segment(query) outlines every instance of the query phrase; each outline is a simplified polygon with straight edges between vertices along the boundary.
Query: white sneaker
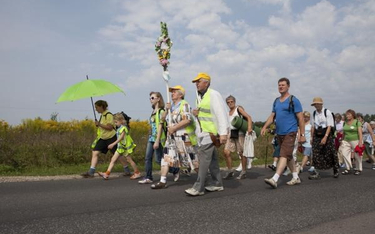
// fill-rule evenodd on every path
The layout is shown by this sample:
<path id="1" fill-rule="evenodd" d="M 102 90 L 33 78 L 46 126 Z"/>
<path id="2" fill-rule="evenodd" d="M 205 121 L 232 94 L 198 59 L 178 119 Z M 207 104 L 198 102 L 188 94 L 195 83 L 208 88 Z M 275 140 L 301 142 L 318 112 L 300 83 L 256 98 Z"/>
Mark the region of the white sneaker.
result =
<path id="1" fill-rule="evenodd" d="M 238 167 L 237 166 L 236 171 L 241 172 L 242 170 L 242 163 L 240 163 Z"/>
<path id="2" fill-rule="evenodd" d="M 291 172 L 288 167 L 283 174 L 283 176 L 288 176 Z"/>
<path id="3" fill-rule="evenodd" d="M 179 176 L 180 176 L 179 172 L 175 174 L 174 175 L 174 182 L 177 182 L 179 180 Z"/>
<path id="4" fill-rule="evenodd" d="M 247 158 L 247 169 L 251 169 L 252 167 L 252 158 Z"/>
<path id="5" fill-rule="evenodd" d="M 140 184 L 152 184 L 153 182 L 153 181 L 147 178 L 145 178 L 137 182 Z"/>
<path id="6" fill-rule="evenodd" d="M 218 191 L 223 191 L 224 189 L 224 187 L 222 186 L 206 186 L 205 188 L 206 190 L 211 192 Z"/>
<path id="7" fill-rule="evenodd" d="M 200 192 L 196 190 L 193 188 L 188 188 L 190 189 L 186 189 L 185 192 L 186 193 L 192 196 L 199 196 L 204 195 L 204 192 Z"/>
<path id="8" fill-rule="evenodd" d="M 290 185 L 294 185 L 302 183 L 301 182 L 300 178 L 298 177 L 297 179 L 293 178 L 291 179 L 293 180 L 291 180 L 285 184 Z"/>
<path id="9" fill-rule="evenodd" d="M 277 182 L 274 181 L 273 178 L 267 179 L 267 177 L 264 181 L 273 188 L 276 189 L 277 187 Z"/>

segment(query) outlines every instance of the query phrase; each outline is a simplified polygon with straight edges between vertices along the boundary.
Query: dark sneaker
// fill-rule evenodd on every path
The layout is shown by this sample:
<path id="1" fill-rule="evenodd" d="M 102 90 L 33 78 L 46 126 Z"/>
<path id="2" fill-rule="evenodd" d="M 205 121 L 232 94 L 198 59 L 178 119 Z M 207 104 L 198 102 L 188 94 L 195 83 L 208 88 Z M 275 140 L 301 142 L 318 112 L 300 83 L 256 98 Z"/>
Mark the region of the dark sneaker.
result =
<path id="1" fill-rule="evenodd" d="M 94 178 L 94 174 L 90 174 L 89 172 L 84 172 L 86 173 L 82 173 L 81 176 L 85 178 Z"/>
<path id="2" fill-rule="evenodd" d="M 233 177 L 234 176 L 234 172 L 232 171 L 228 172 L 223 178 L 224 179 L 228 179 Z"/>
<path id="3" fill-rule="evenodd" d="M 191 175 L 191 169 L 189 168 L 187 169 L 183 169 L 181 172 L 186 175 L 190 177 Z"/>
<path id="4" fill-rule="evenodd" d="M 338 178 L 339 176 L 339 171 L 338 170 L 334 170 L 333 178 L 334 176 L 334 178 Z"/>
<path id="5" fill-rule="evenodd" d="M 152 183 L 151 188 L 154 189 L 163 189 L 168 187 L 167 184 L 168 183 L 157 182 L 159 183 L 153 184 Z"/>
<path id="6" fill-rule="evenodd" d="M 350 174 L 350 171 L 346 170 L 342 171 L 344 172 L 341 172 L 342 175 L 346 175 Z"/>
<path id="7" fill-rule="evenodd" d="M 321 178 L 319 174 L 320 173 L 316 173 L 311 175 L 308 177 L 310 180 L 320 180 Z"/>
<path id="8" fill-rule="evenodd" d="M 276 171 L 276 166 L 272 165 L 268 165 L 268 169 L 269 168 L 274 171 Z"/>
<path id="9" fill-rule="evenodd" d="M 132 175 L 130 171 L 125 171 L 123 174 L 123 176 L 131 176 Z"/>

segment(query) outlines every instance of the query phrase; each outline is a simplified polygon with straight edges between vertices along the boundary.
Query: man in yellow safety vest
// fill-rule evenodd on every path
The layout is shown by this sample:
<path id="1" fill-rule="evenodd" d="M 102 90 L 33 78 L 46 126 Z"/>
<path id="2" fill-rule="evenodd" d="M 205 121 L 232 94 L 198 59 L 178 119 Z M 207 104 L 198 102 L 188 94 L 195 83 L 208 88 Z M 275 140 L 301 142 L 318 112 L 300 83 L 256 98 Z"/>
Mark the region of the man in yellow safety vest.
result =
<path id="1" fill-rule="evenodd" d="M 200 73 L 191 81 L 195 83 L 198 91 L 197 98 L 197 103 L 198 109 L 193 110 L 193 114 L 197 117 L 200 127 L 200 133 L 198 133 L 198 150 L 199 168 L 197 180 L 191 188 L 185 190 L 186 193 L 192 196 L 204 195 L 204 191 L 206 190 L 211 192 L 224 190 L 220 170 L 219 163 L 218 152 L 215 146 L 219 146 L 226 143 L 229 130 L 229 123 L 226 106 L 220 93 L 210 88 L 211 77 L 206 73 Z M 208 169 L 210 169 L 211 181 L 206 181 Z"/>

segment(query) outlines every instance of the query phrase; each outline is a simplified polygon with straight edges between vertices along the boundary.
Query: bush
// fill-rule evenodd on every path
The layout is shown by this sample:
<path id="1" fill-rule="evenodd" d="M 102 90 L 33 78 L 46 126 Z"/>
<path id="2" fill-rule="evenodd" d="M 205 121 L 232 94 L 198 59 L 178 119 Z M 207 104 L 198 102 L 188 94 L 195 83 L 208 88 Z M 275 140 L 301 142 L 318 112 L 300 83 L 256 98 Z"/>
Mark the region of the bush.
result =
<path id="1" fill-rule="evenodd" d="M 26 173 L 33 168 L 52 168 L 70 166 L 85 163 L 89 164 L 91 159 L 91 149 L 90 147 L 96 136 L 96 128 L 93 120 L 84 120 L 80 121 L 76 120 L 65 122 L 59 122 L 51 120 L 44 120 L 37 118 L 35 119 L 26 119 L 19 125 L 14 127 L 10 126 L 4 121 L 0 121 L 0 174 L 6 174 L 12 172 Z M 130 124 L 130 133 L 137 146 L 132 156 L 135 162 L 142 167 L 144 164 L 144 158 L 150 125 L 145 121 L 132 121 Z M 264 158 L 268 150 L 268 161 L 272 161 L 272 146 L 269 144 L 273 137 L 260 137 L 255 143 L 255 154 L 258 159 L 257 163 L 264 163 Z M 110 160 L 110 154 L 100 156 L 99 162 L 107 164 Z M 219 151 L 221 164 L 225 166 L 222 147 Z M 238 162 L 238 156 L 232 153 L 233 161 Z"/>

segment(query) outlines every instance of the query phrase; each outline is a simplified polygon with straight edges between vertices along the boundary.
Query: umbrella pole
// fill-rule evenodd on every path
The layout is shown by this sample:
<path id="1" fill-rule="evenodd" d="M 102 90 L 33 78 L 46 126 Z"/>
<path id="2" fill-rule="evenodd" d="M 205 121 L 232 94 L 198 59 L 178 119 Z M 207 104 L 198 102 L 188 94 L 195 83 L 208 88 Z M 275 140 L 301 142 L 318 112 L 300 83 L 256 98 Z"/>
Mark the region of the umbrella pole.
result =
<path id="1" fill-rule="evenodd" d="M 95 110 L 93 100 L 92 96 L 91 98 L 90 96 L 93 111 L 94 115 L 95 122 L 96 121 L 97 121 Z M 86 75 L 87 80 L 89 80 L 88 75 Z"/>

